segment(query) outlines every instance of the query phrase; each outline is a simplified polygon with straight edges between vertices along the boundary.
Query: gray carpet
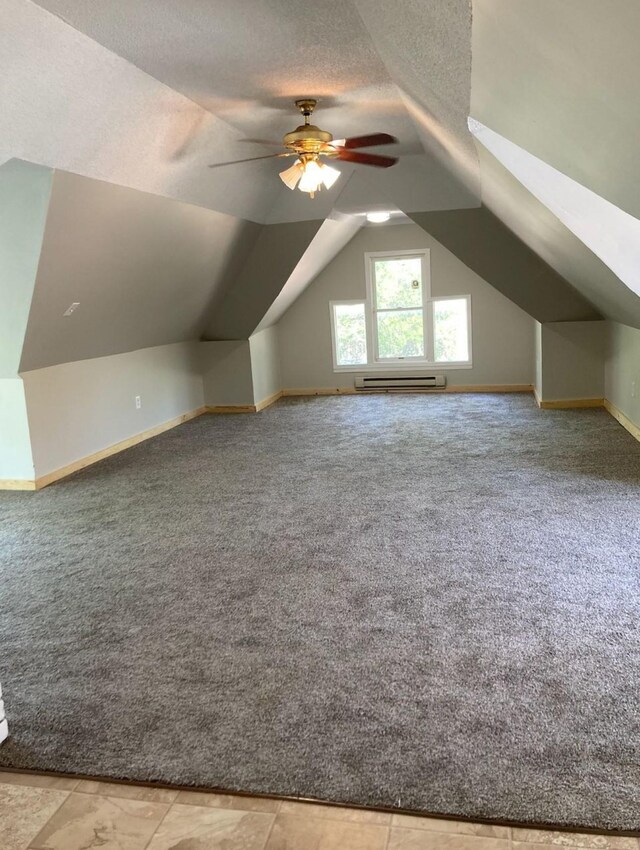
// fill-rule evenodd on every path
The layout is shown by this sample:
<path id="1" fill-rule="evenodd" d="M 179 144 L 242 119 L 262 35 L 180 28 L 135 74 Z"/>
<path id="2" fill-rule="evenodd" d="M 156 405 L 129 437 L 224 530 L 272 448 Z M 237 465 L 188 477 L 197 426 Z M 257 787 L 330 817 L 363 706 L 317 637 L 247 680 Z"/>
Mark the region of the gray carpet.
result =
<path id="1" fill-rule="evenodd" d="M 36 494 L 2 493 L 0 671 L 13 737 L 0 751 L 0 765 L 323 798 L 350 803 L 402 807 L 476 818 L 624 829 L 640 829 L 640 445 L 603 410 L 538 411 L 530 396 L 411 395 L 284 400 L 258 416 L 205 416 L 110 459 Z"/>

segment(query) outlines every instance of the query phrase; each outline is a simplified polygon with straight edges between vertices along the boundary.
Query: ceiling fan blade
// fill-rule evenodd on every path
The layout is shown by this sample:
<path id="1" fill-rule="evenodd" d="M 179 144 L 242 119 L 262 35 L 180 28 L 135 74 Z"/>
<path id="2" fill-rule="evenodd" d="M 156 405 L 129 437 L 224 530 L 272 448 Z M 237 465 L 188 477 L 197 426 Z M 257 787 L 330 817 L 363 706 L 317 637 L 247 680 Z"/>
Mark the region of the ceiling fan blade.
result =
<path id="1" fill-rule="evenodd" d="M 340 146 L 347 149 L 362 148 L 398 143 L 397 138 L 385 133 L 378 133 L 374 134 L 348 138 L 340 142 Z"/>
<path id="2" fill-rule="evenodd" d="M 348 150 L 344 148 L 338 148 L 336 152 L 339 160 L 368 165 L 385 168 L 392 166 L 397 163 L 398 159 L 393 157 L 384 156 Z"/>
<path id="3" fill-rule="evenodd" d="M 272 158 L 279 158 L 293 156 L 298 156 L 294 153 L 281 153 L 277 154 L 272 154 L 233 161 L 209 164 L 208 168 L 214 168 L 231 165 Z"/>

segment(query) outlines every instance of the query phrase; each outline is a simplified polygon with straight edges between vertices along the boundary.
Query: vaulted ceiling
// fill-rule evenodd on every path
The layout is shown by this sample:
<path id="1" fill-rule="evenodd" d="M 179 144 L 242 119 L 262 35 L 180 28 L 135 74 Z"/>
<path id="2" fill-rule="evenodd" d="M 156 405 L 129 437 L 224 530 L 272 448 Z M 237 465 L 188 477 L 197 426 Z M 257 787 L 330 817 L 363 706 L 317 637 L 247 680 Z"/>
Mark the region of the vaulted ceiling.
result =
<path id="1" fill-rule="evenodd" d="M 289 0 L 138 0 L 37 0 L 0 0 L 0 64 L 3 108 L 0 112 L 0 163 L 17 159 L 212 211 L 209 217 L 145 200 L 127 204 L 141 229 L 148 208 L 160 231 L 194 221 L 195 233 L 180 244 L 195 259 L 192 293 L 168 322 L 145 328 L 144 339 L 162 340 L 199 332 L 214 338 L 237 338 L 272 323 L 363 223 L 364 211 L 390 208 L 406 213 L 528 312 L 544 321 L 608 317 L 640 327 L 640 260 L 634 250 L 640 203 L 635 176 L 640 119 L 636 38 L 640 25 L 638 0 L 430 0 L 317 0 L 312 4 Z M 388 171 L 340 163 L 341 180 L 312 200 L 278 181 L 279 159 L 209 169 L 207 165 L 267 154 L 299 121 L 292 102 L 303 95 L 320 98 L 315 121 L 338 137 L 384 130 L 397 137 L 400 162 Z M 44 326 L 52 304 L 79 299 L 69 281 L 85 280 L 79 271 L 90 263 L 79 245 L 75 264 L 67 230 L 65 251 L 56 251 L 51 241 L 56 221 L 76 218 L 82 230 L 82 214 L 69 199 L 95 189 L 60 178 L 44 250 L 59 263 L 46 281 L 48 265 L 41 267 L 35 292 L 45 299 L 32 310 L 32 363 L 47 362 Z M 97 221 L 117 221 L 118 193 L 92 198 Z M 100 336 L 87 327 L 77 347 L 57 357 L 90 356 Z M 588 191 L 590 216 L 567 214 L 571 199 L 586 197 Z M 144 291 L 126 293 L 113 303 L 147 303 Z M 155 238 L 160 259 L 171 241 Z M 159 314 L 163 311 L 161 290 L 154 290 Z M 270 244 L 288 245 L 272 255 Z"/>

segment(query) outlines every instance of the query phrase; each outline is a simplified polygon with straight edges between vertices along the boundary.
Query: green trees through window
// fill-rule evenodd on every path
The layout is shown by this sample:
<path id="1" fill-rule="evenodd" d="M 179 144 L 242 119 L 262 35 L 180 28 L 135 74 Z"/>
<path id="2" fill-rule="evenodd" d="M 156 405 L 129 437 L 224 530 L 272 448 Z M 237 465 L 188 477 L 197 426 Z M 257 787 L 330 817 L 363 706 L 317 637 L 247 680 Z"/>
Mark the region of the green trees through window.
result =
<path id="1" fill-rule="evenodd" d="M 366 326 L 364 303 L 357 303 L 353 304 L 345 303 L 334 305 L 334 331 L 336 350 L 336 361 L 338 365 L 358 365 L 367 363 Z"/>
<path id="2" fill-rule="evenodd" d="M 434 358 L 436 362 L 466 362 L 469 358 L 469 349 L 467 307 L 468 300 L 464 298 L 447 298 L 449 299 L 434 300 Z"/>
<path id="3" fill-rule="evenodd" d="M 422 257 L 376 259 L 373 264 L 373 277 L 377 338 L 377 351 L 379 359 L 421 358 L 425 357 L 424 334 L 422 265 Z"/>
<path id="4" fill-rule="evenodd" d="M 428 277 L 423 281 L 423 270 L 428 274 L 424 255 L 417 252 L 411 255 L 389 256 L 369 255 L 370 283 L 368 300 L 359 302 L 333 302 L 331 306 L 335 365 L 341 367 L 400 363 L 407 361 L 430 363 L 470 365 L 470 296 L 430 298 Z"/>

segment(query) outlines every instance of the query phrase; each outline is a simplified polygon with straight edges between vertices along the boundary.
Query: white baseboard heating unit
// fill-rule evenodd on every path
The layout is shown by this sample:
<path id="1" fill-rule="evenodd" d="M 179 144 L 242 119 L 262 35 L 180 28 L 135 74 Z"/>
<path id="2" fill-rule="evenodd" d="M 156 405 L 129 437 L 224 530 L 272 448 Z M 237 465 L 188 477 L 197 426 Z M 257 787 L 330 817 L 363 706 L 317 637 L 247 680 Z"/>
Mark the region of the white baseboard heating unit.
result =
<path id="1" fill-rule="evenodd" d="M 355 378 L 355 388 L 358 390 L 386 390 L 441 389 L 446 387 L 446 378 L 443 376 L 404 376 L 400 377 L 386 376 L 365 376 Z"/>

